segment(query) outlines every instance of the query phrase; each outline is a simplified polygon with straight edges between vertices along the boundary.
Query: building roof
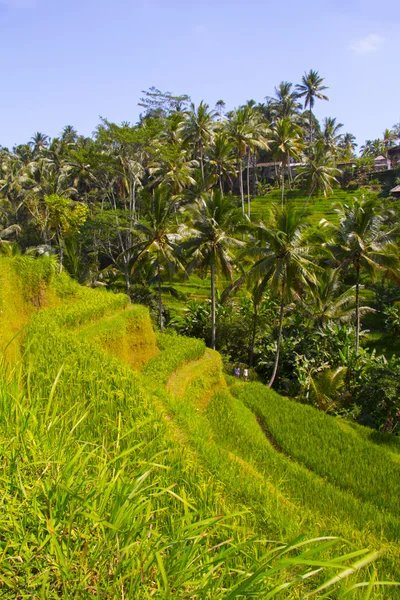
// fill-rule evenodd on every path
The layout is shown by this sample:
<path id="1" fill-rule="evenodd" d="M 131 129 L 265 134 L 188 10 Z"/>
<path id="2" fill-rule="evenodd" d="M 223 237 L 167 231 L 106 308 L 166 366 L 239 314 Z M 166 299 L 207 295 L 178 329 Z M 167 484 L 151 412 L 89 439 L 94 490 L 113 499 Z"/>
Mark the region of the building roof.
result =
<path id="1" fill-rule="evenodd" d="M 400 193 L 400 185 L 398 185 L 396 186 L 392 189 L 390 193 Z"/>
<path id="2" fill-rule="evenodd" d="M 374 160 L 377 161 L 386 160 L 386 158 L 382 155 L 377 156 Z"/>

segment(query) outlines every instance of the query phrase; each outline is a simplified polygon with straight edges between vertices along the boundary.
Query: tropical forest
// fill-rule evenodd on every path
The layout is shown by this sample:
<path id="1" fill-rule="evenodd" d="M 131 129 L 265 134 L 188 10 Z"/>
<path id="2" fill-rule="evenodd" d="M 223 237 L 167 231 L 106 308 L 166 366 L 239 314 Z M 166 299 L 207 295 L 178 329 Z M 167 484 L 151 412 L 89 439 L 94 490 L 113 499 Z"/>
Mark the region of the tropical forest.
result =
<path id="1" fill-rule="evenodd" d="M 261 598 L 400 599 L 400 124 L 389 123 L 379 139 L 359 140 L 335 117 L 316 118 L 315 105 L 329 114 L 329 81 L 312 68 L 293 83 L 283 80 L 260 101 L 251 100 L 229 111 L 222 99 L 213 105 L 152 87 L 141 94 L 139 121 L 115 123 L 102 116 L 90 138 L 68 124 L 53 138 L 43 132 L 27 132 L 26 143 L 0 149 L 0 368 L 1 528 L 0 597 L 14 599 L 208 599 Z"/>

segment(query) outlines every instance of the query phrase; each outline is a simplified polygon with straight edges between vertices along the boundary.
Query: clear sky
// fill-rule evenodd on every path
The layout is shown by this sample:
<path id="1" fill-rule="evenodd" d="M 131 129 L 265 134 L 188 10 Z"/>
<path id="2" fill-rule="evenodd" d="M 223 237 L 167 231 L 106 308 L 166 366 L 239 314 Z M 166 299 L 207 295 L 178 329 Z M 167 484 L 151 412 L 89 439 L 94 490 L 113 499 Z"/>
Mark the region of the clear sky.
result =
<path id="1" fill-rule="evenodd" d="M 213 0 L 143 0 L 0 0 L 0 145 L 9 146 L 28 141 L 36 130 L 55 137 L 66 124 L 74 125 L 80 133 L 90 136 L 99 120 L 99 115 L 114 121 L 136 121 L 140 110 L 137 104 L 141 91 L 153 85 L 176 94 L 187 93 L 196 103 L 203 99 L 211 105 L 223 98 L 229 110 L 251 98 L 261 102 L 282 79 L 298 83 L 305 70 L 316 69 L 325 78 L 330 102 L 317 102 L 316 111 L 317 117 L 334 116 L 362 143 L 367 139 L 379 137 L 384 129 L 400 121 L 400 0 Z"/>

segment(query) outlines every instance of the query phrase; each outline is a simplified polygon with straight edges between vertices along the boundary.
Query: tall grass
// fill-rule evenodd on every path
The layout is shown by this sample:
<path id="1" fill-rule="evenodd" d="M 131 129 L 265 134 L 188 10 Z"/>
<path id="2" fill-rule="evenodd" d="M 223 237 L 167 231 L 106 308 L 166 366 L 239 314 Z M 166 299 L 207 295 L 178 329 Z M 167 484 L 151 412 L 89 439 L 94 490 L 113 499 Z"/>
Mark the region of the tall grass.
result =
<path id="1" fill-rule="evenodd" d="M 156 336 L 153 329 L 148 309 L 141 305 L 134 306 L 130 305 L 126 310 L 117 312 L 99 322 L 81 328 L 78 334 L 80 339 L 98 344 L 102 348 L 137 371 L 150 360 L 159 354 L 159 350 L 156 343 Z"/>
<path id="2" fill-rule="evenodd" d="M 157 334 L 157 343 L 160 350 L 160 354 L 148 362 L 144 369 L 146 374 L 155 376 L 160 382 L 165 383 L 172 373 L 185 362 L 199 358 L 205 353 L 205 344 L 203 340 L 181 336 L 174 334 Z"/>
<path id="3" fill-rule="evenodd" d="M 35 313 L 24 335 L 22 362 L 0 368 L 1 532 L 0 593 L 5 598 L 182 598 L 221 599 L 251 597 L 284 597 L 293 600 L 312 592 L 324 598 L 329 589 L 336 599 L 350 592 L 358 598 L 365 588 L 353 588 L 346 578 L 367 566 L 377 558 L 376 552 L 345 550 L 342 540 L 326 538 L 308 541 L 295 535 L 291 543 L 267 542 L 252 511 L 264 505 L 264 534 L 279 533 L 279 527 L 270 527 L 269 518 L 278 518 L 287 501 L 264 493 L 255 501 L 266 485 L 215 441 L 207 414 L 196 409 L 195 403 L 208 387 L 199 383 L 199 372 L 194 371 L 196 379 L 180 399 L 165 390 L 164 382 L 185 361 L 203 356 L 204 343 L 175 336 L 158 339 L 162 351 L 143 373 L 135 373 L 83 333 L 82 325 L 96 322 L 101 335 L 117 310 L 126 308 L 126 297 L 74 287 L 64 278 L 55 278 L 52 287 L 59 299 L 64 293 L 69 303 Z M 294 506 L 285 516 L 291 515 L 293 531 L 300 521 Z M 201 376 L 215 378 L 215 371 Z M 371 580 L 371 591 L 379 582 Z"/>
<path id="4" fill-rule="evenodd" d="M 314 472 L 323 477 L 338 488 L 349 491 L 356 497 L 375 506 L 384 513 L 390 513 L 397 518 L 399 513 L 400 479 L 400 464 L 396 456 L 392 458 L 389 454 L 361 436 L 351 435 L 340 427 L 340 421 L 317 410 L 310 406 L 302 405 L 279 395 L 261 384 L 253 383 L 236 389 L 235 393 L 257 416 L 261 418 L 285 453 L 291 456 Z M 395 536 L 400 535 L 396 528 Z"/>

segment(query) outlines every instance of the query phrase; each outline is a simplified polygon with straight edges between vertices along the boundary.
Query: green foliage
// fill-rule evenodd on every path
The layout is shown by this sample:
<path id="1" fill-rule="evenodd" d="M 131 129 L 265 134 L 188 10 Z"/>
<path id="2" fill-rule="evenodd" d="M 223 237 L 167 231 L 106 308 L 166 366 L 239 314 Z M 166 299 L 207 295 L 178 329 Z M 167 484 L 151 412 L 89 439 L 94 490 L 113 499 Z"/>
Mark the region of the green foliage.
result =
<path id="1" fill-rule="evenodd" d="M 220 599 L 240 597 L 244 593 L 277 593 L 281 589 L 290 590 L 290 599 L 315 591 L 322 585 L 330 586 L 338 598 L 352 587 L 331 578 L 349 568 L 351 574 L 376 559 L 376 553 L 344 551 L 342 542 L 325 536 L 309 542 L 302 536 L 289 543 L 265 542 L 270 535 L 295 534 L 300 524 L 298 506 L 288 501 L 260 476 L 254 477 L 254 467 L 223 449 L 226 442 L 216 443 L 219 414 L 222 437 L 232 421 L 236 428 L 231 442 L 243 449 L 266 477 L 266 451 L 272 464 L 277 456 L 277 472 L 291 463 L 272 449 L 249 410 L 225 391 L 202 414 L 197 409 L 221 377 L 216 353 L 204 358 L 204 342 L 159 334 L 160 354 L 142 374 L 133 372 L 92 341 L 128 328 L 130 320 L 139 322 L 147 318 L 142 308 L 125 309 L 127 297 L 82 288 L 62 275 L 54 278 L 58 296 L 65 296 L 65 304 L 36 313 L 24 337 L 25 356 L 20 369 L 0 370 L 0 427 L 3 465 L 2 494 L 7 507 L 3 520 L 3 533 L 7 540 L 1 579 L 3 597 L 14 598 L 16 592 L 48 598 L 97 596 L 105 593 L 112 597 L 168 597 L 185 598 L 189 595 Z M 184 398 L 165 391 L 162 381 L 187 360 L 203 360 L 185 386 Z M 306 511 L 309 531 L 315 531 L 315 515 Z M 255 510 L 254 518 L 238 509 L 246 505 Z M 333 548 L 340 543 L 339 556 Z M 319 492 L 329 487 L 321 483 Z"/>
<path id="2" fill-rule="evenodd" d="M 157 340 L 158 346 L 160 350 L 160 354 L 148 362 L 144 369 L 146 374 L 155 376 L 159 381 L 166 382 L 169 376 L 180 366 L 186 361 L 193 360 L 203 355 L 205 350 L 205 345 L 204 341 L 185 337 L 174 334 L 157 334 Z"/>
<path id="3" fill-rule="evenodd" d="M 52 194 L 44 196 L 44 202 L 48 210 L 48 226 L 56 231 L 61 236 L 69 235 L 79 229 L 85 223 L 88 213 L 88 209 L 85 205 L 78 203 L 72 204 L 70 199 L 60 196 L 57 194 Z"/>
<path id="4" fill-rule="evenodd" d="M 371 503 L 383 513 L 390 513 L 397 519 L 400 465 L 393 457 L 357 436 L 348 436 L 347 432 L 341 429 L 339 420 L 323 414 L 311 407 L 304 406 L 266 391 L 265 386 L 255 383 L 238 390 L 238 396 L 265 421 L 265 425 L 285 452 L 322 477 L 327 477 L 329 481 L 339 488 L 350 492 L 364 502 Z M 387 535 L 393 535 L 398 526 L 393 523 L 394 530 L 387 529 Z M 305 426 L 307 435 L 303 435 Z"/>
<path id="5" fill-rule="evenodd" d="M 400 331 L 400 308 L 398 304 L 391 306 L 387 306 L 383 312 L 386 318 L 385 324 L 388 332 L 394 335 L 399 335 Z"/>

